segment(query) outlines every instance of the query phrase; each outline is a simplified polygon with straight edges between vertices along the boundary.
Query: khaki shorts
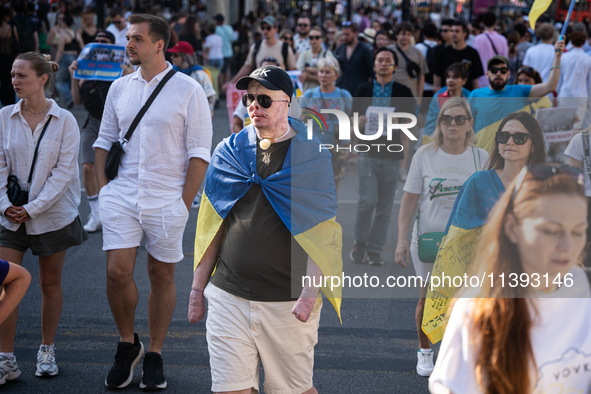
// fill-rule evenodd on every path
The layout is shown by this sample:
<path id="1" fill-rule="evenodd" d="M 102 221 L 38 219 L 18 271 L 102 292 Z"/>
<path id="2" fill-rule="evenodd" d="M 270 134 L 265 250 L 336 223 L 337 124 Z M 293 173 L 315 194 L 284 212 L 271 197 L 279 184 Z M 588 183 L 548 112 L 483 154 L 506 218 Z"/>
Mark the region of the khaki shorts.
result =
<path id="1" fill-rule="evenodd" d="M 233 295 L 211 284 L 206 287 L 204 294 L 208 301 L 208 311 L 206 324 L 208 346 L 212 378 L 212 392 L 219 392 L 244 390 L 250 388 L 259 389 L 259 359 L 262 363 L 265 373 L 264 391 L 269 394 L 300 394 L 313 387 L 314 346 L 317 342 L 322 299 L 318 298 L 309 320 L 305 323 L 299 322 L 291 312 L 295 302 L 260 302 L 250 301 Z"/>

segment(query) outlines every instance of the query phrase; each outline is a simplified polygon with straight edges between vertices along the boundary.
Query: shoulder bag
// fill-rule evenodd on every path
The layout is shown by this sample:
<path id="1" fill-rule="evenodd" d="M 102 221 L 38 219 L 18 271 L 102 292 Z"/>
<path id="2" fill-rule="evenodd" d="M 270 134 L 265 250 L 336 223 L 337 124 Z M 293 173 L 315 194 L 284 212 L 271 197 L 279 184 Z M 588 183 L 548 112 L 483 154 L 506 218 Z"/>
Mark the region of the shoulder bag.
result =
<path id="1" fill-rule="evenodd" d="M 53 115 L 49 115 L 49 118 L 46 123 L 41 133 L 35 149 L 30 171 L 27 182 L 27 190 L 22 190 L 19 184 L 18 179 L 16 175 L 9 175 L 7 182 L 7 194 L 9 199 L 13 206 L 22 206 L 28 203 L 29 191 L 36 162 L 38 154 L 39 147 L 42 139 L 51 121 Z"/>
<path id="2" fill-rule="evenodd" d="M 164 77 L 157 86 L 134 119 L 122 142 L 118 140 L 113 143 L 107 155 L 105 166 L 105 173 L 108 179 L 112 180 L 117 176 L 121 158 L 124 153 L 123 145 L 128 142 L 138 124 L 150 106 L 164 86 L 172 77 L 176 72 L 173 68 Z"/>
<path id="3" fill-rule="evenodd" d="M 445 232 L 430 232 L 419 235 L 418 240 L 418 248 L 419 260 L 424 263 L 434 263 L 436 259 L 439 248 L 445 235 Z M 474 164 L 477 171 L 481 170 L 480 152 L 477 149 L 478 155 L 478 165 L 475 153 L 475 148 L 471 146 L 474 162 Z M 417 234 L 420 228 L 420 207 L 419 209 L 417 216 Z"/>
<path id="4" fill-rule="evenodd" d="M 420 65 L 408 58 L 406 55 L 399 46 L 400 45 L 396 45 L 396 47 L 401 55 L 403 56 L 406 62 L 406 66 L 407 72 L 411 78 L 418 78 L 420 74 L 421 70 Z"/>

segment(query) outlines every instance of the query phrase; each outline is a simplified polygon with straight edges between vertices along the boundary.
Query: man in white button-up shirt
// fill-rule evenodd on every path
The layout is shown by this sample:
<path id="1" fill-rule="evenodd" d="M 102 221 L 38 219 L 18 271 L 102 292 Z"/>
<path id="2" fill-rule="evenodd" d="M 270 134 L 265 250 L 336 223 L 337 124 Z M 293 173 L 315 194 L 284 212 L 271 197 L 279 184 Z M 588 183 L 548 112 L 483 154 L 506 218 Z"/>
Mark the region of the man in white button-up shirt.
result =
<path id="1" fill-rule="evenodd" d="M 103 228 L 103 250 L 107 250 L 107 292 L 112 312 L 120 334 L 120 338 L 114 365 L 104 383 L 111 388 L 125 388 L 133 379 L 133 368 L 142 358 L 145 349 L 134 331 L 134 313 L 139 298 L 133 277 L 136 253 L 144 232 L 146 236 L 147 261 L 151 290 L 148 306 L 149 316 L 150 344 L 144 358 L 143 375 L 140 388 L 149 390 L 164 389 L 167 383 L 163 373 L 161 350 L 176 303 L 176 290 L 174 281 L 175 263 L 183 259 L 182 238 L 190 207 L 203 179 L 210 157 L 212 126 L 207 98 L 202 88 L 196 81 L 182 73 L 176 73 L 166 84 L 143 117 L 124 148 L 117 177 L 109 183 L 104 170 L 107 155 L 112 143 L 123 138 L 135 117 L 159 83 L 173 67 L 163 59 L 169 40 L 168 26 L 163 19 L 150 15 L 132 15 L 129 20 L 127 51 L 132 64 L 141 66 L 137 71 L 114 82 L 108 93 L 98 139 L 94 144 L 96 169 L 99 188 L 99 207 Z"/>
<path id="2" fill-rule="evenodd" d="M 127 40 L 126 36 L 129 29 L 130 25 L 125 19 L 123 10 L 120 8 L 115 8 L 110 11 L 111 23 L 106 30 L 114 35 L 116 45 L 127 45 Z"/>
<path id="3" fill-rule="evenodd" d="M 591 95 L 591 57 L 583 51 L 583 46 L 587 40 L 587 34 L 578 30 L 570 34 L 570 41 L 573 47 L 562 56 L 561 72 L 557 90 L 558 100 L 561 107 L 573 106 L 577 107 L 577 114 L 580 121 L 576 122 L 573 126 L 576 131 L 576 129 L 585 130 L 591 123 L 591 112 L 589 108 L 588 100 Z"/>

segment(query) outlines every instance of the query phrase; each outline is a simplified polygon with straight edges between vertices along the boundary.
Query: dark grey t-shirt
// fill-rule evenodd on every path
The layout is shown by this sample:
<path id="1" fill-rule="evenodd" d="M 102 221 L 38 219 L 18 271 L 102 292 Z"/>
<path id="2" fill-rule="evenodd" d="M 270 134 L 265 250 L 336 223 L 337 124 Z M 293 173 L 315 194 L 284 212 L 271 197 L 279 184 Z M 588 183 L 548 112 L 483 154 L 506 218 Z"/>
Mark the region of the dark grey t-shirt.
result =
<path id="1" fill-rule="evenodd" d="M 307 254 L 295 240 L 264 194 L 260 185 L 254 184 L 241 199 L 237 201 L 225 220 L 226 229 L 221 248 L 218 265 L 211 281 L 216 286 L 232 294 L 252 301 L 275 302 L 296 300 L 292 296 L 292 285 L 301 290 L 301 276 L 306 274 Z M 266 151 L 257 146 L 257 173 L 263 180 L 282 169 L 291 141 L 288 140 L 273 144 Z M 292 279 L 292 269 L 294 274 Z"/>

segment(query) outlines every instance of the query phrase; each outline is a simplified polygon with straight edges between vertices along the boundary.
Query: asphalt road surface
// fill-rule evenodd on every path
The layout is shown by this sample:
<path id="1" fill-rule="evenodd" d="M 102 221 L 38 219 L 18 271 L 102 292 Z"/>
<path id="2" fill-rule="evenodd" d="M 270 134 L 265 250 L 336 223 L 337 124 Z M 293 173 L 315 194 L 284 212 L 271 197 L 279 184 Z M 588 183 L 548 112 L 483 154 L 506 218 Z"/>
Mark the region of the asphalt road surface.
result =
<path id="1" fill-rule="evenodd" d="M 63 274 L 64 308 L 55 342 L 60 375 L 45 381 L 34 376 L 37 349 L 40 345 L 41 297 L 38 283 L 38 262 L 28 251 L 23 264 L 33 275 L 32 285 L 21 304 L 15 344 L 15 354 L 23 374 L 17 379 L 6 383 L 1 389 L 5 393 L 100 393 L 109 391 L 103 383 L 114 358 L 118 336 L 106 297 L 106 252 L 102 252 L 102 234 L 92 233 L 87 242 L 68 251 Z M 428 380 L 415 372 L 418 343 L 414 320 L 417 290 L 395 293 L 384 298 L 349 298 L 354 297 L 369 297 L 376 294 L 355 289 L 345 289 L 342 307 L 342 326 L 331 304 L 325 300 L 319 331 L 319 342 L 315 349 L 314 383 L 320 394 L 366 393 L 428 393 Z M 192 209 L 182 243 L 185 257 L 176 267 L 177 304 L 163 351 L 165 373 L 168 381 L 167 393 L 210 393 L 211 381 L 204 322 L 194 325 L 187 323 L 187 311 L 192 277 L 194 237 L 198 210 Z M 348 257 L 352 246 L 358 189 L 356 165 L 351 163 L 339 191 L 338 221 L 342 224 L 344 272 L 348 275 L 379 275 L 383 278 L 388 275 L 414 275 L 413 267 L 403 269 L 394 264 L 394 252 L 397 235 L 396 225 L 403 183 L 399 183 L 391 220 L 388 241 L 382 256 L 386 264 L 382 267 L 371 267 L 353 264 Z M 139 250 L 134 275 L 140 296 L 135 318 L 137 332 L 146 346 L 148 341 L 147 301 L 149 293 L 149 282 L 146 269 L 146 251 L 142 244 Z M 214 146 L 230 132 L 227 114 L 223 100 L 214 115 Z M 132 384 L 121 392 L 140 392 L 141 364 L 136 367 Z M 84 223 L 90 211 L 84 193 L 79 212 Z M 75 108 L 73 112 L 81 126 L 87 116 L 82 108 Z"/>

